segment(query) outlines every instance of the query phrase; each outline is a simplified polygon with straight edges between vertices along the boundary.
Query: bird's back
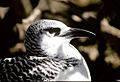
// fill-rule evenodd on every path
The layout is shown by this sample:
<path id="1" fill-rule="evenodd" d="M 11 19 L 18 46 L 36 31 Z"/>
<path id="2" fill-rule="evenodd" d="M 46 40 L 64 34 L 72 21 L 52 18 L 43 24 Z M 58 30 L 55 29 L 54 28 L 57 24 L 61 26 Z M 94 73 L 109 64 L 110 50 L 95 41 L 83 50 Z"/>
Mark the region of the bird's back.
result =
<path id="1" fill-rule="evenodd" d="M 21 82 L 25 82 L 48 81 L 56 81 L 56 80 L 60 81 L 67 80 L 71 80 L 76 81 L 74 80 L 79 80 L 86 76 L 87 79 L 86 73 L 87 73 L 84 66 L 82 61 L 79 60 L 74 58 L 64 59 L 61 60 L 57 58 L 40 57 L 34 56 L 16 56 L 18 57 L 11 58 L 1 59 L 0 62 L 0 82 L 16 82 L 14 81 L 19 82 L 17 81 Z"/>

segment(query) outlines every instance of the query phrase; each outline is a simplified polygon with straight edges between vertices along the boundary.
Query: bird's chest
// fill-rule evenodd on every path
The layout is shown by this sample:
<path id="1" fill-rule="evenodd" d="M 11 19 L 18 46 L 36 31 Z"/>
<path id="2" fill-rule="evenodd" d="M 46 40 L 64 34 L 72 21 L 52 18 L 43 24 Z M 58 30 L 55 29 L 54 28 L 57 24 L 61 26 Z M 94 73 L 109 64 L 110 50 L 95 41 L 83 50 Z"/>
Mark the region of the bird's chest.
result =
<path id="1" fill-rule="evenodd" d="M 71 78 L 79 77 L 77 76 L 78 74 L 80 78 L 79 66 L 79 62 L 80 63 L 78 59 L 72 58 L 68 58 L 70 59 L 65 59 L 61 60 L 57 59 L 45 59 L 44 62 L 46 63 L 41 63 L 40 67 L 39 65 L 38 67 L 40 71 L 41 69 L 40 74 L 42 75 L 42 79 L 45 81 L 66 81 L 64 80 L 68 81 L 66 80 L 70 81 L 70 77 Z M 75 80 L 74 78 L 73 80 Z"/>

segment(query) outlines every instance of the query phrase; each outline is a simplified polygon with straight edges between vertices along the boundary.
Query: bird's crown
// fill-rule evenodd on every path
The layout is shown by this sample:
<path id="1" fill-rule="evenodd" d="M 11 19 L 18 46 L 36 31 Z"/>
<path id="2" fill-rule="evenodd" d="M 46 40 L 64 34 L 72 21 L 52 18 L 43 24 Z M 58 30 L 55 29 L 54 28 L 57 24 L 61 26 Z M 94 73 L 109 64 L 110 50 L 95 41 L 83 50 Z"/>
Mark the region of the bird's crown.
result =
<path id="1" fill-rule="evenodd" d="M 31 24 L 30 26 L 39 26 L 40 29 L 45 29 L 50 27 L 54 27 L 52 28 L 57 27 L 61 27 L 59 28 L 64 27 L 68 27 L 63 23 L 61 22 L 56 20 L 46 19 L 41 19 L 43 20 L 39 20 Z M 28 28 L 28 30 L 29 30 L 29 29 Z"/>

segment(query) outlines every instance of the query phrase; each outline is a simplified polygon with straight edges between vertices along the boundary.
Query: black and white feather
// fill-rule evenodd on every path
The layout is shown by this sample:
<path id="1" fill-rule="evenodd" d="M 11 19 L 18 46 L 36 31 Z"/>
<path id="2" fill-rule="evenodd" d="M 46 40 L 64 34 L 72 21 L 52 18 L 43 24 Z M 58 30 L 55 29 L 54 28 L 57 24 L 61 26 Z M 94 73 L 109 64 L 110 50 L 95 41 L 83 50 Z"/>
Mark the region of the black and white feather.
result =
<path id="1" fill-rule="evenodd" d="M 59 21 L 46 19 L 44 19 L 33 23 L 34 24 L 31 24 L 26 32 L 25 39 L 26 54 L 21 56 L 16 56 L 16 57 L 0 59 L 0 82 L 31 82 L 50 81 L 91 81 L 91 78 L 89 70 L 87 65 L 84 59 L 77 49 L 70 44 L 69 42 L 74 38 L 78 38 L 81 36 L 88 36 L 95 35 L 95 34 L 89 31 L 81 29 L 73 28 L 71 28 Z"/>

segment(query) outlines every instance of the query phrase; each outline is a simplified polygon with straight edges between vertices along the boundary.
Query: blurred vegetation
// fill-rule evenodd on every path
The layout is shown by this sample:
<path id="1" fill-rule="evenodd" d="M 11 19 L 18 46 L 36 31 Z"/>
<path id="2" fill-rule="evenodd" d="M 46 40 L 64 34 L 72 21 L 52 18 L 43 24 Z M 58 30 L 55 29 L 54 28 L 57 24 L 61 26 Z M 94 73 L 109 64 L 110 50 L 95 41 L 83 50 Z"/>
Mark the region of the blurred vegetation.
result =
<path id="1" fill-rule="evenodd" d="M 69 26 L 75 28 L 73 27 L 85 29 L 94 32 L 98 36 L 91 38 L 84 38 L 76 39 L 71 42 L 75 47 L 79 49 L 79 50 L 82 54 L 87 62 L 88 65 L 91 73 L 92 79 L 93 81 L 98 82 L 112 82 L 120 80 L 120 28 L 120 0 L 0 0 L 0 58 L 9 57 L 11 57 L 17 55 L 24 55 L 25 53 L 24 40 L 24 36 L 25 32 L 30 24 L 34 21 L 41 19 L 54 19 L 59 20 L 63 22 Z"/>

